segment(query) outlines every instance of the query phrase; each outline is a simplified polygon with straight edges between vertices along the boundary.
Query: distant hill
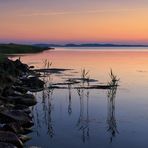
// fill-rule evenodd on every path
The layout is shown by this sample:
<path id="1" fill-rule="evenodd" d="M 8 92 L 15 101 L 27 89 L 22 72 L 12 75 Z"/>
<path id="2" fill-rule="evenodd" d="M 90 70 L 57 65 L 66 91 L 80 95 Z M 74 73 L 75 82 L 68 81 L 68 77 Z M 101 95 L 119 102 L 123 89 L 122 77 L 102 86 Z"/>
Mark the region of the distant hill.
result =
<path id="1" fill-rule="evenodd" d="M 134 45 L 126 44 L 113 44 L 107 43 L 107 44 L 93 43 L 88 43 L 86 44 L 67 44 L 63 45 L 57 44 L 35 44 L 35 46 L 44 47 L 148 47 L 148 45 L 136 45 L 132 44 Z"/>
<path id="2" fill-rule="evenodd" d="M 148 45 L 135 45 L 121 44 L 100 44 L 94 43 L 96 44 L 91 44 L 87 43 L 89 44 L 66 44 L 65 47 L 148 47 Z"/>
<path id="3" fill-rule="evenodd" d="M 40 47 L 44 47 L 53 49 L 51 48 L 53 47 L 63 47 L 63 45 L 57 44 L 45 44 L 41 43 L 43 44 L 33 44 L 33 46 Z"/>

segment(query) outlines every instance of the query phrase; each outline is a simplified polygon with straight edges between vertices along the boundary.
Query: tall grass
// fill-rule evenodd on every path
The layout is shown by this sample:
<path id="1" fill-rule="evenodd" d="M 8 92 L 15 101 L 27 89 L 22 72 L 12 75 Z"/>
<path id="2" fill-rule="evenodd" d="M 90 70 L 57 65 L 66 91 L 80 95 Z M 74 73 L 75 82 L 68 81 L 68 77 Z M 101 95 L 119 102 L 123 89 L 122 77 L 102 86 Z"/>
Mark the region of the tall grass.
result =
<path id="1" fill-rule="evenodd" d="M 89 85 L 90 78 L 89 71 L 86 71 L 86 69 L 82 69 L 81 72 L 81 79 L 84 86 L 85 81 L 86 82 L 87 82 L 88 87 Z"/>
<path id="2" fill-rule="evenodd" d="M 110 73 L 109 75 L 111 80 L 110 81 L 109 83 L 108 81 L 108 85 L 113 86 L 117 86 L 120 79 L 118 78 L 117 77 L 113 72 L 111 68 Z"/>
<path id="3" fill-rule="evenodd" d="M 52 65 L 52 62 L 49 62 L 48 59 L 44 59 L 46 60 L 43 60 L 43 65 L 45 69 L 49 69 Z"/>

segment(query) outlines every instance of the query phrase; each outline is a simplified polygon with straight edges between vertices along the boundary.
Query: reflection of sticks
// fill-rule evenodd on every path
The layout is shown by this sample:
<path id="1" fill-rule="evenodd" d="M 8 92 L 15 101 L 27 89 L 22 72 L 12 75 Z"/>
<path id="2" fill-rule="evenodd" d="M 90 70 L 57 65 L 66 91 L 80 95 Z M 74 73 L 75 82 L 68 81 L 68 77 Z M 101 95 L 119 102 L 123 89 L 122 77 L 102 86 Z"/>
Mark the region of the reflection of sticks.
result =
<path id="1" fill-rule="evenodd" d="M 89 137 L 89 92 L 87 92 L 87 106 L 86 110 L 87 108 L 86 113 L 87 113 L 85 118 L 84 112 L 84 108 L 85 110 L 84 105 L 84 90 L 82 89 L 77 89 L 78 94 L 80 98 L 80 114 L 77 124 L 79 130 L 82 131 L 82 140 L 85 144 L 86 138 L 88 141 Z"/>
<path id="2" fill-rule="evenodd" d="M 72 108 L 71 104 L 72 106 L 71 97 L 71 85 L 68 85 L 69 94 L 69 98 L 68 111 L 69 115 L 73 114 L 72 113 Z"/>
<path id="3" fill-rule="evenodd" d="M 53 90 L 51 90 L 48 95 L 48 122 L 47 127 L 48 125 L 47 129 L 48 127 L 48 132 L 46 132 L 50 135 L 51 139 L 54 135 L 54 131 L 52 123 L 52 119 L 51 115 L 52 107 L 51 100 L 52 98 Z"/>
<path id="4" fill-rule="evenodd" d="M 54 131 L 52 121 L 53 123 L 52 118 L 52 106 L 51 102 L 52 100 L 53 89 L 49 89 L 48 86 L 49 85 L 51 85 L 51 74 L 49 73 L 44 72 L 44 75 L 43 80 L 45 83 L 45 87 L 43 91 L 43 97 L 42 95 L 43 100 L 42 101 L 43 107 L 44 117 L 43 121 L 45 121 L 47 128 L 47 132 L 51 139 L 54 135 Z M 45 69 L 49 69 L 50 66 L 51 68 L 52 63 L 50 63 L 47 59 L 43 61 Z"/>
<path id="5" fill-rule="evenodd" d="M 115 138 L 116 134 L 117 133 L 118 133 L 116 121 L 115 116 L 115 99 L 116 95 L 117 87 L 115 87 L 111 89 L 108 91 L 108 112 L 107 121 L 108 127 L 107 131 L 109 131 L 111 135 L 110 140 L 111 143 L 112 141 L 114 136 Z"/>
<path id="6" fill-rule="evenodd" d="M 40 117 L 41 119 L 40 113 L 37 106 L 34 107 L 36 108 L 32 108 L 33 112 L 33 119 L 35 124 L 37 135 L 38 136 L 40 136 L 40 131 L 39 129 L 43 126 L 47 126 L 47 133 L 50 137 L 51 139 L 54 135 L 54 131 L 52 117 L 52 101 L 53 89 L 44 89 L 42 92 L 42 105 L 41 103 L 42 107 L 43 118 L 41 121 Z M 40 122 L 43 121 L 45 122 Z M 44 124 L 46 125 L 41 125 Z"/>
<path id="7" fill-rule="evenodd" d="M 77 123 L 78 127 L 80 124 L 83 120 L 82 121 L 83 117 L 83 112 L 84 108 L 83 99 L 84 94 L 82 93 L 85 91 L 78 89 L 77 91 L 80 98 L 80 115 Z"/>
<path id="8" fill-rule="evenodd" d="M 34 126 L 36 130 L 35 131 L 38 137 L 39 135 L 40 137 L 39 128 L 41 128 L 41 123 L 40 122 L 38 110 L 37 106 L 32 106 L 31 109 L 31 114 L 34 125 Z M 37 92 L 36 93 L 35 91 L 34 96 L 37 97 Z"/>
<path id="9" fill-rule="evenodd" d="M 87 137 L 89 140 L 89 91 L 87 91 L 87 96 L 86 94 L 87 98 L 87 121 L 86 119 L 87 123 L 86 121 L 87 125 Z M 89 84 L 88 83 L 88 85 L 89 85 Z"/>
<path id="10" fill-rule="evenodd" d="M 39 114 L 37 108 L 38 107 L 35 107 L 35 111 L 33 107 L 32 110 L 34 110 L 34 113 L 36 113 L 34 117 L 33 115 L 34 118 L 34 122 L 35 120 L 35 116 L 36 118 L 36 123 L 35 121 L 34 123 L 36 128 L 36 132 L 37 136 L 40 136 L 39 129 L 40 127 L 41 129 L 41 124 L 39 118 Z"/>

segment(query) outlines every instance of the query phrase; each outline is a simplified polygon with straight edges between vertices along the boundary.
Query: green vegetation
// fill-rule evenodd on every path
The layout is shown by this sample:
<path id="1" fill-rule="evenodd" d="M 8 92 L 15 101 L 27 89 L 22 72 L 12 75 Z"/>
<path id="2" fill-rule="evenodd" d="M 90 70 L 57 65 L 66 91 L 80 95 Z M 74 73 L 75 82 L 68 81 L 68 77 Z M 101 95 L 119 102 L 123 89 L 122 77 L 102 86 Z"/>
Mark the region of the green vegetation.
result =
<path id="1" fill-rule="evenodd" d="M 1 59 L 1 54 L 17 54 L 30 53 L 34 53 L 41 52 L 45 50 L 49 50 L 48 49 L 47 47 L 40 47 L 29 45 L 23 45 L 15 44 L 9 43 L 11 44 L 0 44 L 0 57 Z"/>
<path id="2" fill-rule="evenodd" d="M 0 63 L 4 61 L 6 58 L 6 56 L 2 54 L 0 54 Z"/>

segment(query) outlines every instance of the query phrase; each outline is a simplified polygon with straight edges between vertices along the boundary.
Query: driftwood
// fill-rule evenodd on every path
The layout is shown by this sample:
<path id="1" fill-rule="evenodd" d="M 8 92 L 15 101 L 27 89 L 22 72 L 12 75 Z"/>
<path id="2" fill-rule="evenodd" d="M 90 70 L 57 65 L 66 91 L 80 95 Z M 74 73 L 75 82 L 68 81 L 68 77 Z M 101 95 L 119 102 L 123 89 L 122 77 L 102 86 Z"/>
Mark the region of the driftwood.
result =
<path id="1" fill-rule="evenodd" d="M 85 78 L 71 78 L 66 81 L 71 82 L 97 82 L 99 81 L 95 79 Z"/>
<path id="2" fill-rule="evenodd" d="M 81 86 L 71 87 L 71 89 L 109 89 L 119 86 L 117 85 L 93 85 L 91 86 Z M 47 88 L 52 89 L 69 89 L 69 87 L 64 87 L 55 85 L 51 85 Z"/>
<path id="3" fill-rule="evenodd" d="M 34 69 L 35 72 L 45 73 L 58 74 L 63 72 L 66 71 L 72 70 L 73 69 L 69 69 L 55 68 L 48 68 L 50 69 L 46 68 L 44 69 Z"/>

